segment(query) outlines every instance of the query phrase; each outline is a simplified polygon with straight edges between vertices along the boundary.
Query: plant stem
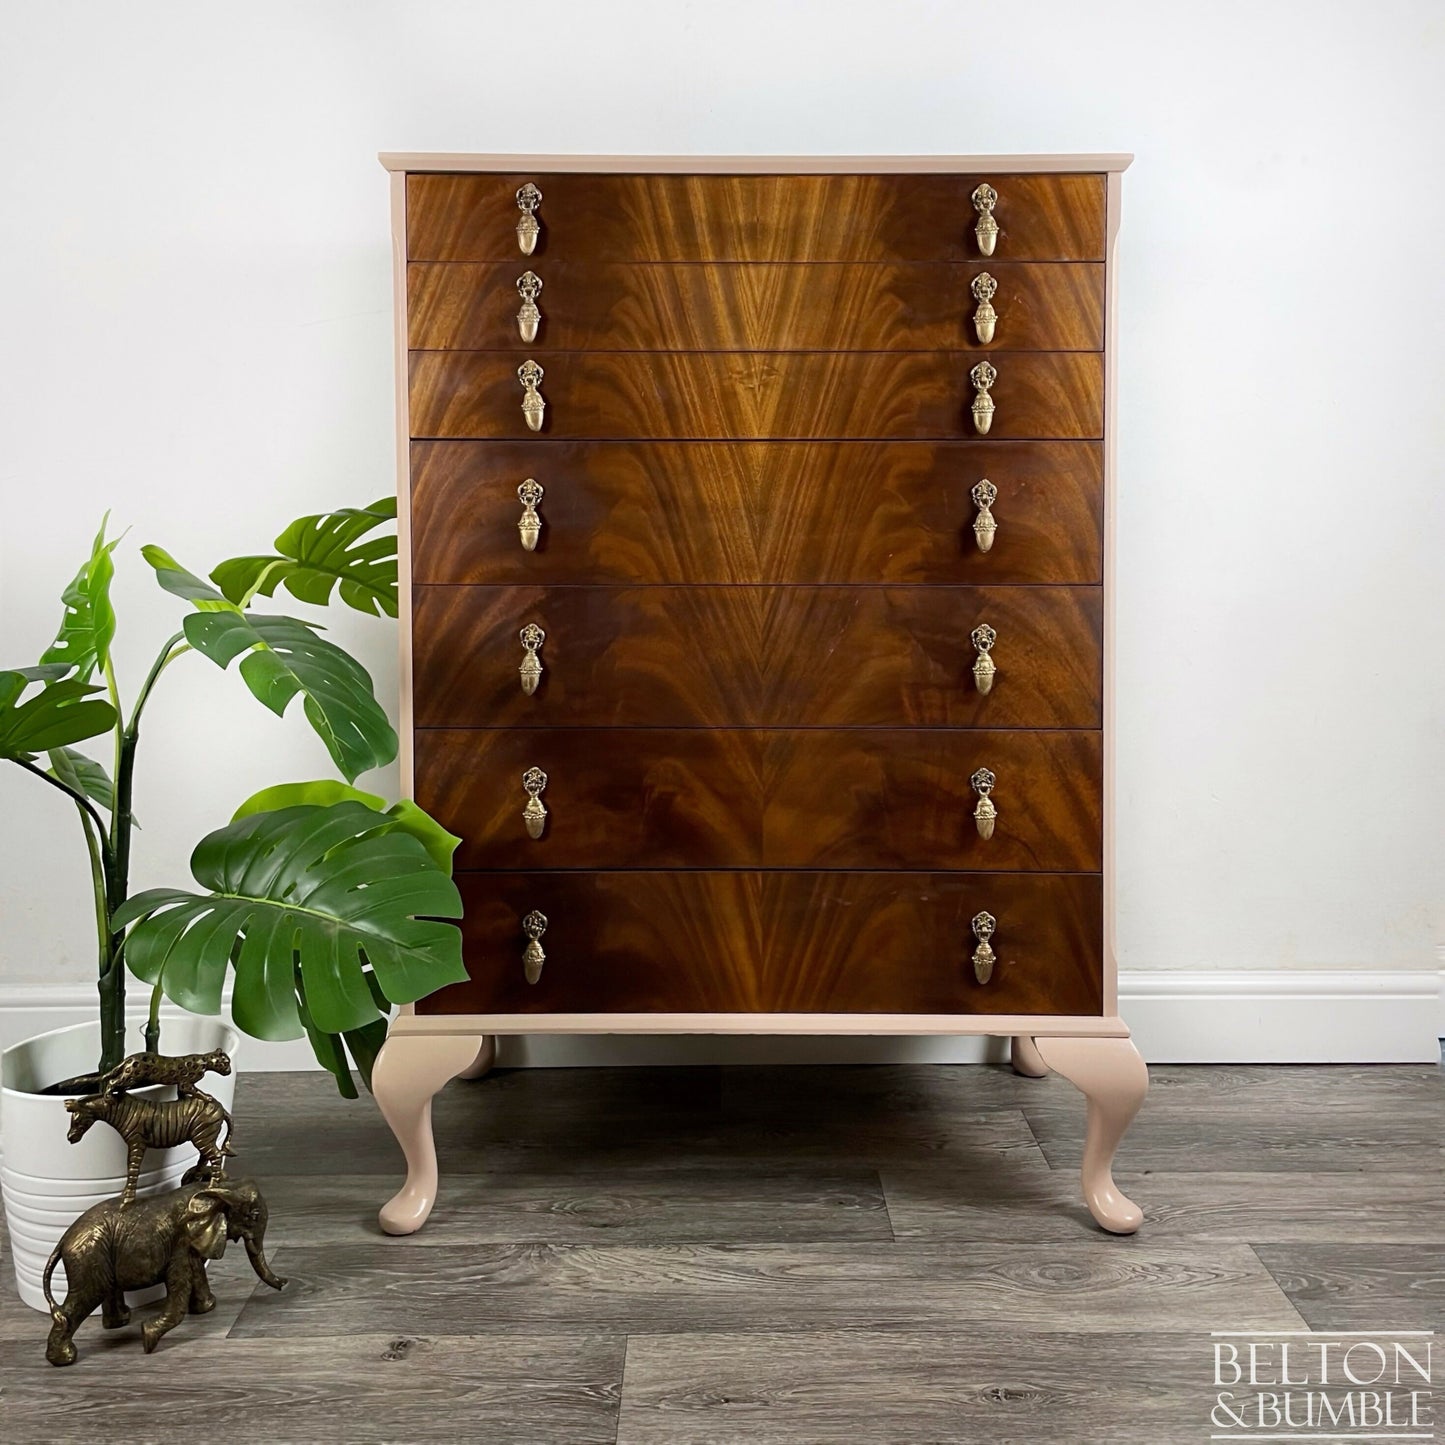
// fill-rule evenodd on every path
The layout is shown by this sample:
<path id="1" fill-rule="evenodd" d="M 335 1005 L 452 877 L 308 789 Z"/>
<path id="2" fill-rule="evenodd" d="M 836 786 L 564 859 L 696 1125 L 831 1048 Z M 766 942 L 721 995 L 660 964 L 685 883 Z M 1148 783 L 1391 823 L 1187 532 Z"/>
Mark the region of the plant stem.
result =
<path id="1" fill-rule="evenodd" d="M 152 989 L 150 1008 L 145 1030 L 145 1050 L 149 1053 L 159 1053 L 160 1021 L 160 1010 L 162 999 L 162 990 L 161 979 L 164 969 L 164 963 Z"/>
<path id="2" fill-rule="evenodd" d="M 141 715 L 161 674 L 169 663 L 189 648 L 180 632 L 165 641 L 145 678 L 128 722 L 121 723 L 118 699 L 107 662 L 107 675 L 117 710 L 115 779 L 110 841 L 114 860 L 107 895 L 111 915 L 128 898 L 130 857 L 134 826 L 133 801 L 134 773 Z M 103 1047 L 106 1055 L 115 1054 L 114 1063 L 118 1063 L 125 1050 L 125 970 L 123 958 L 124 935 L 108 933 L 110 954 L 109 965 L 102 970 Z M 158 1040 L 158 980 L 146 1031 L 147 1049 L 154 1051 L 153 1040 Z M 111 1024 L 104 1023 L 109 990 Z"/>
<path id="3" fill-rule="evenodd" d="M 258 594 L 271 573 L 279 569 L 291 565 L 291 559 L 278 557 L 268 564 L 261 572 L 252 586 L 244 595 L 236 605 L 242 612 L 246 609 Z"/>

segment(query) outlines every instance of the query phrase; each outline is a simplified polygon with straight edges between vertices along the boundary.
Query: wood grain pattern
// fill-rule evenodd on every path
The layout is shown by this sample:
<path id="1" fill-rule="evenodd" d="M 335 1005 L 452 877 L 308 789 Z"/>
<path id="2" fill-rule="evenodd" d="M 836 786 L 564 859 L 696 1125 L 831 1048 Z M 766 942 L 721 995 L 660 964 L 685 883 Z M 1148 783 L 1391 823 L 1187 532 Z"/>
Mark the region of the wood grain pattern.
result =
<path id="1" fill-rule="evenodd" d="M 415 716 L 419 727 L 586 726 L 792 726 L 1097 727 L 1100 722 L 1102 591 L 1097 588 L 830 588 L 792 587 L 502 588 L 425 586 L 414 589 Z M 522 694 L 517 670 L 524 654 L 516 634 L 529 621 L 545 629 L 544 676 L 532 697 Z M 971 629 L 985 622 L 996 629 L 996 681 L 986 696 L 973 683 Z"/>
<path id="2" fill-rule="evenodd" d="M 1423 1243 L 1387 1244 L 1383 1243 L 1262 1244 L 1255 1251 L 1270 1274 L 1313 1330 L 1377 1330 L 1385 1320 L 1390 1330 L 1438 1330 L 1445 1319 L 1445 1256 L 1438 1247 Z"/>
<path id="3" fill-rule="evenodd" d="M 515 282 L 529 265 L 519 257 L 491 263 L 412 263 L 408 269 L 408 330 L 411 349 L 509 350 L 524 355 L 537 344 L 553 350 L 846 351 L 1100 350 L 1103 343 L 1104 267 L 1094 263 L 858 264 L 614 264 L 536 259 L 542 321 L 536 344 L 523 343 L 516 320 L 520 302 Z M 969 287 L 984 270 L 997 281 L 995 335 L 988 348 L 979 344 L 972 319 L 978 304 Z"/>
<path id="4" fill-rule="evenodd" d="M 736 1162 L 734 1169 L 705 1166 L 680 1169 L 659 1159 L 656 1167 L 619 1169 L 602 1163 L 537 1174 L 501 1170 L 469 1175 L 414 1241 L 424 1247 L 527 1242 L 665 1245 L 678 1242 L 891 1241 L 892 1234 L 877 1174 L 872 1168 L 779 1169 Z M 365 1237 L 357 1227 L 357 1196 L 385 1197 L 396 1183 L 388 1173 L 367 1175 L 266 1175 L 266 1195 L 273 1219 L 285 1219 L 287 1244 L 348 1243 Z M 488 1093 L 479 1112 L 490 1111 L 493 1101 Z"/>
<path id="5" fill-rule="evenodd" d="M 1101 738 L 1097 732 L 700 729 L 584 730 L 419 729 L 416 741 L 416 801 L 463 840 L 454 862 L 459 869 L 648 868 L 863 868 L 1098 871 L 1101 860 Z M 549 776 L 544 801 L 550 813 L 543 837 L 531 840 L 523 823 L 521 775 L 535 765 Z M 999 779 L 993 796 L 999 812 L 993 837 L 982 839 L 974 823 L 970 775 L 985 766 Z"/>
<path id="6" fill-rule="evenodd" d="M 1094 875 L 865 872 L 601 872 L 461 873 L 457 879 L 467 913 L 462 927 L 469 980 L 441 990 L 416 1005 L 424 1014 L 646 1011 L 695 1012 L 1026 1013 L 1080 1016 L 1100 1013 L 1102 998 L 1102 888 Z M 1000 960 L 989 985 L 978 985 L 972 973 L 970 919 L 985 908 L 999 921 L 994 946 Z M 527 985 L 522 969 L 521 917 L 536 907 L 550 919 L 544 943 L 548 961 L 537 985 Z"/>
<path id="7" fill-rule="evenodd" d="M 994 216 L 1001 227 L 994 255 L 1000 260 L 1104 260 L 1106 180 L 1102 174 L 968 175 L 956 174 L 770 176 L 519 174 L 414 174 L 407 177 L 407 246 L 409 260 L 512 261 L 518 259 L 516 190 L 529 180 L 543 191 L 536 258 L 620 262 L 651 261 L 965 261 L 978 259 L 972 191 L 985 179 L 999 192 Z"/>
<path id="8" fill-rule="evenodd" d="M 1129 1197 L 1148 1200 L 1148 1239 L 1154 1243 L 1190 1240 L 1207 1242 L 1348 1243 L 1364 1237 L 1377 1244 L 1445 1247 L 1445 1218 L 1437 1205 L 1445 1190 L 1445 1177 L 1439 1170 L 1389 1174 L 1368 1173 L 1368 1188 L 1358 1173 L 1254 1172 L 1240 1171 L 1118 1173 L 1117 1182 Z M 1033 1239 L 1063 1241 L 1090 1236 L 1096 1228 L 1080 1200 L 1073 1169 L 1020 1160 L 1008 1167 L 962 1168 L 937 1160 L 926 1166 L 890 1167 L 882 1177 L 896 1237 L 942 1241 L 1015 1240 L 1023 1218 Z M 1171 1122 L 1183 1133 L 1190 1121 L 1176 1118 Z"/>
<path id="9" fill-rule="evenodd" d="M 1095 442 L 921 443 L 574 443 L 543 441 L 420 441 L 411 449 L 413 576 L 420 583 L 1024 583 L 1100 583 L 1102 576 L 1102 447 Z M 518 538 L 517 486 L 529 477 L 544 485 L 542 537 L 535 552 L 524 552 Z M 999 527 L 990 552 L 977 550 L 971 487 L 986 477 L 999 491 L 992 510 Z"/>
<path id="10" fill-rule="evenodd" d="M 970 1327 L 943 1311 L 928 1331 L 838 1329 L 804 1333 L 643 1334 L 630 1337 L 618 1445 L 856 1445 L 861 1440 L 899 1445 L 1110 1445 L 1147 1441 L 1154 1445 L 1191 1445 L 1208 1438 L 1207 1409 L 1201 1410 L 1198 1331 L 1129 1333 L 1144 1326 L 1122 1302 L 1113 1334 L 1070 1334 L 1076 1299 L 1071 1272 L 1055 1323 L 1030 1333 L 1015 1318 L 1002 1284 L 995 1321 Z M 1245 1385 L 1234 1393 L 1241 1409 L 1260 1392 Z"/>
<path id="11" fill-rule="evenodd" d="M 972 439 L 976 434 L 970 411 L 975 394 L 968 375 L 978 358 L 970 353 L 870 352 L 559 352 L 536 347 L 526 353 L 545 369 L 540 391 L 547 404 L 542 435 L 566 439 Z M 526 438 L 517 352 L 415 352 L 410 353 L 410 422 L 414 438 Z M 1099 438 L 1103 428 L 1103 362 L 1099 352 L 992 352 L 989 357 L 998 374 L 991 393 L 996 404 L 990 439 Z"/>
<path id="12" fill-rule="evenodd" d="M 1299 1318 L 1248 1247 L 1101 1248 L 1094 1241 L 1069 1245 L 983 1245 L 969 1251 L 946 1245 L 896 1244 L 883 1254 L 846 1244 L 722 1246 L 682 1245 L 660 1248 L 496 1244 L 449 1251 L 427 1249 L 427 1291 L 396 1289 L 396 1247 L 387 1242 L 288 1249 L 277 1266 L 307 1280 L 306 1291 L 259 1292 L 248 1303 L 231 1336 L 308 1339 L 320 1329 L 390 1331 L 404 1328 L 426 1335 L 638 1333 L 920 1328 L 943 1317 L 987 1332 L 1004 1312 L 1015 1328 L 1058 1328 L 1065 1299 L 1069 1329 L 1078 1333 L 1115 1331 L 1124 1317 L 1135 1328 L 1164 1327 L 1191 1307 L 1197 1331 L 1230 1327 L 1244 1317 L 1258 1329 L 1299 1327 Z"/>

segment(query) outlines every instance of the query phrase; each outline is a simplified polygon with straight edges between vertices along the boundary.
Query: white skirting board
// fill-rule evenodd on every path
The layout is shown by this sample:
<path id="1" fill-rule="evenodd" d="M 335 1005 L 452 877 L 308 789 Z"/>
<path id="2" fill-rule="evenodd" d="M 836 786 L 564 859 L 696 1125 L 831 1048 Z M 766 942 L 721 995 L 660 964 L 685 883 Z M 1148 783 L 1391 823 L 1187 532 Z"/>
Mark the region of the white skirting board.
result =
<path id="1" fill-rule="evenodd" d="M 1120 1012 L 1150 1063 L 1438 1063 L 1445 1026 L 1445 971 L 1212 971 L 1120 973 Z M 499 1062 L 509 1066 L 647 1065 L 702 1063 L 979 1062 L 1006 1058 L 1002 1044 L 984 1039 L 807 1038 L 554 1036 L 532 1035 L 502 1040 Z M 31 1035 L 94 1017 L 96 992 L 82 984 L 55 986 L 0 985 L 0 1049 Z M 245 1040 L 244 1072 L 318 1068 L 304 1040 L 279 1044 Z"/>

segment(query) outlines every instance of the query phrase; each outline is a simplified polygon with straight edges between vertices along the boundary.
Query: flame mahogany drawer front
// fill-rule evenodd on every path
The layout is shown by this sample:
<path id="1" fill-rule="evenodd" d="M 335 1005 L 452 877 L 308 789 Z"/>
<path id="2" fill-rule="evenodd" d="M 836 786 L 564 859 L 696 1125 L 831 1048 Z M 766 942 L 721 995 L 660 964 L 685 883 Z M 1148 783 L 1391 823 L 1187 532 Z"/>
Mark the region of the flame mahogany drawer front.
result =
<path id="1" fill-rule="evenodd" d="M 1102 1007 L 1102 885 L 1097 875 L 870 872 L 605 872 L 459 875 L 470 979 L 429 996 L 419 1007 L 428 1013 L 740 1012 L 1097 1015 Z M 996 918 L 996 966 L 988 984 L 977 983 L 971 962 L 970 920 L 982 910 Z M 520 961 L 524 941 L 517 921 L 532 908 L 546 914 L 545 964 L 535 984 L 527 984 Z"/>
<path id="2" fill-rule="evenodd" d="M 860 868 L 1097 871 L 1101 865 L 1101 737 L 1094 731 L 665 729 L 627 731 L 554 729 L 420 730 L 416 739 L 416 800 L 463 840 L 455 859 L 459 869 L 684 868 Z M 532 790 L 546 810 L 530 831 L 523 816 Z M 996 814 L 990 828 L 975 817 L 985 790 Z M 527 790 L 522 779 L 537 768 L 546 782 Z"/>
<path id="3" fill-rule="evenodd" d="M 993 367 L 991 438 L 1095 439 L 1103 435 L 1103 360 L 1098 352 L 990 352 L 987 361 L 962 352 L 558 352 L 537 346 L 526 357 L 541 369 L 537 394 L 546 405 L 537 431 L 561 438 L 596 439 L 666 438 L 744 440 L 764 438 L 929 440 L 970 439 L 978 433 L 971 409 L 978 394 L 970 374 L 976 365 Z M 412 351 L 410 358 L 410 418 L 414 438 L 522 438 L 528 435 L 516 351 Z"/>
<path id="4" fill-rule="evenodd" d="M 1102 261 L 1105 253 L 1106 178 L 1101 174 L 685 175 L 683 174 L 413 174 L 407 178 L 407 255 L 412 261 L 515 261 L 519 254 L 517 191 L 530 183 L 540 192 L 533 257 L 612 262 L 845 262 L 974 261 L 984 256 L 977 237 L 974 193 L 982 183 L 995 188 L 996 255 L 1011 260 Z"/>
<path id="5" fill-rule="evenodd" d="M 409 338 L 412 349 L 511 350 L 520 358 L 536 345 L 557 350 L 699 350 L 703 351 L 986 350 L 975 317 L 981 307 L 975 284 L 988 289 L 995 322 L 983 336 L 998 348 L 1016 350 L 1100 350 L 1103 343 L 1104 267 L 1098 263 L 1041 264 L 1001 261 L 973 264 L 618 264 L 550 259 L 524 269 L 516 257 L 493 263 L 412 263 L 409 269 Z M 525 290 L 531 288 L 540 316 L 525 331 L 517 319 Z"/>
<path id="6" fill-rule="evenodd" d="M 1098 442 L 796 443 L 585 443 L 534 441 L 417 441 L 411 447 L 413 578 L 418 583 L 826 583 L 845 584 L 1098 583 L 1102 580 L 1103 454 Z M 528 552 L 519 541 L 519 486 L 529 479 L 541 485 L 536 545 Z M 985 482 L 997 492 L 989 513 L 996 526 L 986 553 L 974 528 L 982 515 L 972 490 Z"/>
<path id="7" fill-rule="evenodd" d="M 421 1002 L 421 1013 L 750 1012 L 1098 1015 L 1103 1004 L 1106 218 L 1105 174 L 799 174 L 409 173 L 405 179 L 402 333 L 409 439 L 412 764 L 416 799 L 463 839 L 457 853 L 470 981 Z M 978 916 L 996 919 L 993 972 L 976 962 Z M 541 961 L 522 920 L 544 914 Z"/>
<path id="8" fill-rule="evenodd" d="M 1101 724 L 1101 588 L 908 588 L 655 586 L 635 588 L 420 586 L 413 604 L 415 716 L 418 727 L 870 726 L 1096 728 Z M 543 670 L 532 694 L 525 693 L 520 669 L 527 656 L 519 632 L 534 623 L 546 635 L 535 654 Z M 973 672 L 980 655 L 970 635 L 981 625 L 993 629 L 994 680 L 985 694 Z"/>

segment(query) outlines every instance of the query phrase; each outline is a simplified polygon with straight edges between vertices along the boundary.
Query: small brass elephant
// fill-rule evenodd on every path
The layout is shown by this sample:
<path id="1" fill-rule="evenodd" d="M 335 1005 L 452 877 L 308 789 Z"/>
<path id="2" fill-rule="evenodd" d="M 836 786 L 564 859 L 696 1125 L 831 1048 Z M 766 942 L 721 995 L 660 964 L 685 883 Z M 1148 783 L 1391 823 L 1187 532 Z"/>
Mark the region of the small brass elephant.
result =
<path id="1" fill-rule="evenodd" d="M 232 1154 L 230 1146 L 231 1116 L 213 1096 L 197 1091 L 172 1100 L 158 1100 L 121 1093 L 101 1093 L 64 1102 L 73 1119 L 67 1137 L 76 1144 L 97 1120 L 109 1123 L 125 1140 L 128 1153 L 126 1183 L 120 1199 L 121 1209 L 133 1205 L 146 1148 L 168 1148 L 188 1142 L 196 1147 L 206 1168 L 219 1176 L 224 1170 L 224 1159 Z M 219 1138 L 223 1124 L 228 1134 L 224 1142 Z"/>
<path id="2" fill-rule="evenodd" d="M 254 1181 L 226 1179 L 186 1184 L 123 1209 L 119 1200 L 107 1200 L 88 1209 L 67 1229 L 48 1260 L 42 1281 L 53 1320 L 45 1354 L 51 1365 L 64 1366 L 77 1360 L 74 1331 L 98 1307 L 102 1308 L 104 1328 L 117 1328 L 130 1322 L 123 1293 L 164 1283 L 167 1292 L 161 1313 L 141 1326 L 145 1353 L 152 1352 L 162 1337 L 189 1313 L 207 1313 L 216 1303 L 206 1276 L 206 1262 L 221 1256 L 228 1240 L 243 1240 L 256 1276 L 279 1291 L 287 1282 L 272 1271 L 263 1253 L 268 1207 Z M 68 1288 L 64 1304 L 57 1304 L 51 1292 L 52 1275 L 58 1263 L 64 1263 Z"/>

